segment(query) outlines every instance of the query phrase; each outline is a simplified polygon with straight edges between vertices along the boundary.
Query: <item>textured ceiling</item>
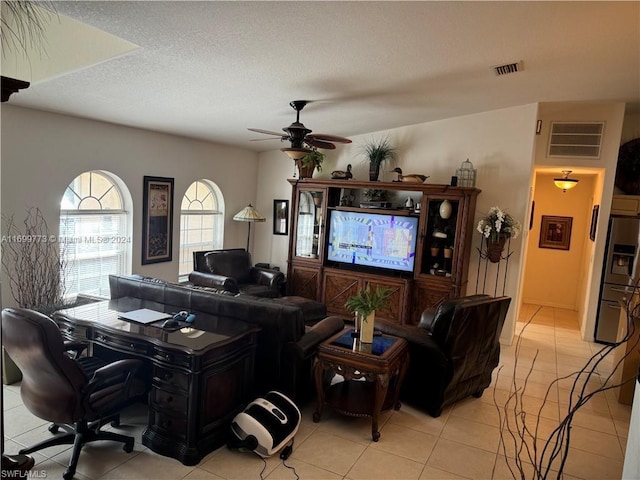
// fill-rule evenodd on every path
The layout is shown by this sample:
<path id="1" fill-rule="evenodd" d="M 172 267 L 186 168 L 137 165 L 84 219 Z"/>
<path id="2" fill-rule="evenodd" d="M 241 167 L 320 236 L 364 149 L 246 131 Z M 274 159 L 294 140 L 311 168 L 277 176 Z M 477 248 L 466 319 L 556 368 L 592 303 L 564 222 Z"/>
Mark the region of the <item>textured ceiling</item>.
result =
<path id="1" fill-rule="evenodd" d="M 315 100 L 301 112 L 301 121 L 314 132 L 347 136 L 535 102 L 594 101 L 624 101 L 636 110 L 640 101 L 640 2 L 219 2 L 95 1 L 91 2 L 55 2 L 58 13 L 93 26 L 139 47 L 123 55 L 39 81 L 10 99 L 12 104 L 57 112 L 261 150 L 280 148 L 279 140 L 251 141 L 265 136 L 247 131 L 248 127 L 279 131 L 295 120 L 295 113 L 288 105 L 292 99 Z M 48 58 L 31 58 L 30 62 L 56 62 L 56 55 L 69 56 L 96 45 L 79 41 L 73 48 L 48 45 Z M 496 77 L 490 66 L 522 60 L 523 72 Z"/>

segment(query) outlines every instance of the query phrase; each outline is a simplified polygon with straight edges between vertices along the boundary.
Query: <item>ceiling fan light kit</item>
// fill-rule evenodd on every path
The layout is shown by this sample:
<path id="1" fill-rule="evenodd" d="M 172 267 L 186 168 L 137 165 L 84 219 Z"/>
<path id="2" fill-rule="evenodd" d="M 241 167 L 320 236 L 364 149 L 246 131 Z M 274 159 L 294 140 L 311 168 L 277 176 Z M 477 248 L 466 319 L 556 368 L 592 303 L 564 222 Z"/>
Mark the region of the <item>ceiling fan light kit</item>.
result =
<path id="1" fill-rule="evenodd" d="M 298 160 L 302 159 L 305 155 L 311 152 L 312 150 L 304 148 L 295 148 L 291 147 L 293 148 L 284 148 L 280 149 L 280 150 L 293 160 Z"/>
<path id="2" fill-rule="evenodd" d="M 310 102 L 306 100 L 296 100 L 289 103 L 296 112 L 296 121 L 287 127 L 282 129 L 285 134 L 261 129 L 249 128 L 250 131 L 280 137 L 281 141 L 290 141 L 291 148 L 283 148 L 280 150 L 293 160 L 299 160 L 312 151 L 309 147 L 323 149 L 336 149 L 334 143 L 351 143 L 350 139 L 334 135 L 318 134 L 312 134 L 312 130 L 307 128 L 300 121 L 300 113 L 305 106 Z"/>

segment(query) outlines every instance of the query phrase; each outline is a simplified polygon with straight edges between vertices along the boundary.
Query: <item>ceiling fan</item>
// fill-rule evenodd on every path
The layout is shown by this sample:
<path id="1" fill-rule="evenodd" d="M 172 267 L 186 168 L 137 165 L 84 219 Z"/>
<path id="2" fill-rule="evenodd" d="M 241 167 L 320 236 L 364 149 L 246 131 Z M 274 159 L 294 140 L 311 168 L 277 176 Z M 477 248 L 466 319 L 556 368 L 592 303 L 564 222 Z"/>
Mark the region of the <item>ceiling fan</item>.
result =
<path id="1" fill-rule="evenodd" d="M 309 147 L 324 149 L 336 149 L 334 143 L 351 143 L 350 139 L 343 137 L 332 135 L 314 133 L 300 122 L 300 111 L 310 102 L 306 100 L 296 100 L 289 103 L 296 112 L 296 121 L 287 127 L 283 128 L 284 134 L 261 129 L 249 128 L 248 130 L 259 133 L 278 136 L 283 141 L 290 141 L 291 148 L 282 148 L 281 150 L 291 158 L 297 160 L 312 151 Z"/>

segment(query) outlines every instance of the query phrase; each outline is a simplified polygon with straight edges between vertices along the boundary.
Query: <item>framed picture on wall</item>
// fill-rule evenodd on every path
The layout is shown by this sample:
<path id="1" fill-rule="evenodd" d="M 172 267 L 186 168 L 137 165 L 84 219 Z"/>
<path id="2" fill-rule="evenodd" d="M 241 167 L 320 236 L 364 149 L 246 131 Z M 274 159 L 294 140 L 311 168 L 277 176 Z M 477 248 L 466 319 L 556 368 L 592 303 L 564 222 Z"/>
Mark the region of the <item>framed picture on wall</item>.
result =
<path id="1" fill-rule="evenodd" d="M 273 235 L 288 235 L 289 211 L 289 200 L 273 200 Z"/>
<path id="2" fill-rule="evenodd" d="M 554 216 L 542 215 L 541 228 L 539 242 L 539 248 L 545 248 L 565 250 L 570 250 L 570 243 L 572 223 L 572 217 Z"/>
<path id="3" fill-rule="evenodd" d="M 172 261 L 173 205 L 174 178 L 144 176 L 143 193 L 143 221 L 142 236 L 143 242 L 141 264 L 147 264 Z"/>

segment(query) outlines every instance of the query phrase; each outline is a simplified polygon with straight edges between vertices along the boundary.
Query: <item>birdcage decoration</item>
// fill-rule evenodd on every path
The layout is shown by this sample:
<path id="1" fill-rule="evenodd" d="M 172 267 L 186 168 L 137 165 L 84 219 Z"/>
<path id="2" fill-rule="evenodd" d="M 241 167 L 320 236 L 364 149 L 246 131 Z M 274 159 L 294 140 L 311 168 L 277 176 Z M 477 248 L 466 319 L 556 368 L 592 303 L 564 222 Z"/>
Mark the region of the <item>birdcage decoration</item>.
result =
<path id="1" fill-rule="evenodd" d="M 457 181 L 457 185 L 463 187 L 475 187 L 477 170 L 473 168 L 473 164 L 468 159 L 462 163 L 460 168 L 456 170 Z"/>

